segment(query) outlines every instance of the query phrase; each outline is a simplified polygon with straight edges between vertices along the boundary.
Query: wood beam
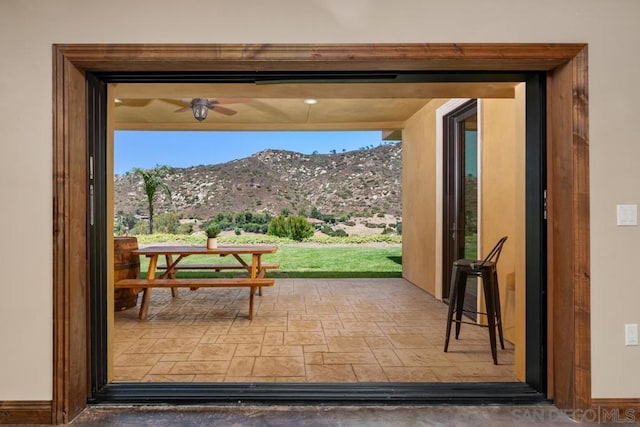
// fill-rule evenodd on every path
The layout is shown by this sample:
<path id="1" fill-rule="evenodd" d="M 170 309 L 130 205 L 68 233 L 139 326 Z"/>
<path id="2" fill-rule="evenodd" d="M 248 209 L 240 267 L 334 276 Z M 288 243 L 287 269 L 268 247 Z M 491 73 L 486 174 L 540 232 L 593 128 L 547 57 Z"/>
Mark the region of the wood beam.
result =
<path id="1" fill-rule="evenodd" d="M 547 71 L 569 61 L 581 51 L 583 44 L 540 44 L 536 43 L 494 44 L 470 44 L 424 44 L 254 44 L 232 45 L 130 44 L 109 45 L 105 44 L 57 45 L 67 59 L 78 67 L 87 71 L 131 71 L 134 67 L 138 71 L 308 71 L 414 70 L 435 71 L 439 70 L 502 71 Z"/>

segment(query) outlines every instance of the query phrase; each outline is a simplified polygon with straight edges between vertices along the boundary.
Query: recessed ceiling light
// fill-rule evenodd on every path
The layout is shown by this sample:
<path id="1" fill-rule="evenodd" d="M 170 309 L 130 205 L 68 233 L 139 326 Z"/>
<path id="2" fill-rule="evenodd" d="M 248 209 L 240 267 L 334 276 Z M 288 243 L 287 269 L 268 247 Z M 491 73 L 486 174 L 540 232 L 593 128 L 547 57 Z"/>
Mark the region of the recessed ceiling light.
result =
<path id="1" fill-rule="evenodd" d="M 317 104 L 319 100 L 310 98 L 304 100 L 304 103 L 310 105 Z"/>

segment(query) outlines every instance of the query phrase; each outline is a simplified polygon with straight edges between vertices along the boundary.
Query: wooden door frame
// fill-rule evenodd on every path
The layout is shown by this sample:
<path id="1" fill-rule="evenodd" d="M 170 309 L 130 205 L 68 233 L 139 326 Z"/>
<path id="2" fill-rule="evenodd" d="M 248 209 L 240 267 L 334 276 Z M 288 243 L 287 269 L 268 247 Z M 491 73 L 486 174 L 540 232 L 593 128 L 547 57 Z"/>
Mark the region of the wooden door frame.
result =
<path id="1" fill-rule="evenodd" d="M 369 70 L 408 71 L 543 71 L 547 73 L 548 233 L 548 351 L 549 369 L 548 394 L 559 408 L 583 409 L 591 406 L 590 315 L 588 109 L 587 44 L 354 44 L 156 45 L 61 44 L 53 46 L 53 383 L 52 423 L 67 423 L 85 407 L 89 392 L 88 319 L 87 170 L 87 123 L 86 72 L 257 71 L 365 71 Z M 562 324 L 562 328 L 554 328 L 554 324 Z"/>

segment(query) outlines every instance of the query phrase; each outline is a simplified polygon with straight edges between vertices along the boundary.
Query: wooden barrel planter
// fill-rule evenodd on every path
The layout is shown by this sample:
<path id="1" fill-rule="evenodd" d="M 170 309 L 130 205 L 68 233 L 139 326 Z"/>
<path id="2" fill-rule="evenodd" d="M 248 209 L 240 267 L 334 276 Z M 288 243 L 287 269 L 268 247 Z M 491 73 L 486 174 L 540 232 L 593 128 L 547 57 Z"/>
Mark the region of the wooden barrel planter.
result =
<path id="1" fill-rule="evenodd" d="M 137 237 L 114 237 L 114 282 L 122 279 L 139 278 L 140 268 L 139 256 L 130 252 L 135 249 L 138 249 Z M 122 311 L 136 306 L 139 292 L 133 289 L 126 288 L 116 289 L 114 295 L 114 307 L 115 311 Z"/>

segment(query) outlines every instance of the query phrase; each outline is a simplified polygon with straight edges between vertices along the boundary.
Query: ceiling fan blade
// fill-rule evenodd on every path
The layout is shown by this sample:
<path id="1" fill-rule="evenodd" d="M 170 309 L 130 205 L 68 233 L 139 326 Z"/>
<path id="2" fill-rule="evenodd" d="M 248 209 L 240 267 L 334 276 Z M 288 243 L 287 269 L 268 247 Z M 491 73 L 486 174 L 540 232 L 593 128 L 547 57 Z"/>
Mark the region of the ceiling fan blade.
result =
<path id="1" fill-rule="evenodd" d="M 132 107 L 144 107 L 148 105 L 152 100 L 153 99 L 136 99 L 132 98 L 128 99 L 124 99 L 116 98 L 115 105 L 117 107 L 123 106 Z"/>
<path id="2" fill-rule="evenodd" d="M 176 113 L 178 113 L 186 111 L 191 109 L 191 107 L 189 106 L 185 106 L 187 107 L 180 108 L 174 111 Z"/>
<path id="3" fill-rule="evenodd" d="M 237 113 L 237 111 L 232 110 L 218 105 L 214 105 L 210 107 L 210 110 L 229 116 L 231 116 Z"/>
<path id="4" fill-rule="evenodd" d="M 188 109 L 191 105 L 191 100 L 178 99 L 174 99 L 162 98 L 160 100 L 167 103 Z"/>

